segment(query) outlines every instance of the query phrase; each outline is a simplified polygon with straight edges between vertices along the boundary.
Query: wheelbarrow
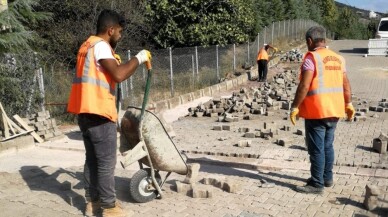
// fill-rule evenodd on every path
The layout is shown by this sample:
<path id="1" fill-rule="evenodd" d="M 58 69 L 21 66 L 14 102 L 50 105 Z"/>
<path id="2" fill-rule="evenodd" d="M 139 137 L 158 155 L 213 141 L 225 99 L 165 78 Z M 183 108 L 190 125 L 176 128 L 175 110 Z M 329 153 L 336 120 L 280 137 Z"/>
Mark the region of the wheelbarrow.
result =
<path id="1" fill-rule="evenodd" d="M 147 64 L 148 74 L 142 106 L 141 108 L 133 107 L 128 107 L 121 121 L 120 151 L 125 158 L 121 163 L 124 169 L 137 161 L 141 169 L 135 173 L 131 179 L 130 184 L 130 196 L 137 202 L 143 203 L 148 202 L 156 198 L 162 198 L 163 196 L 161 189 L 169 176 L 173 172 L 183 175 L 187 175 L 188 171 L 187 164 L 173 142 L 159 118 L 154 114 L 146 109 L 148 98 L 152 73 L 151 64 Z M 166 177 L 162 180 L 159 171 L 167 172 Z"/>

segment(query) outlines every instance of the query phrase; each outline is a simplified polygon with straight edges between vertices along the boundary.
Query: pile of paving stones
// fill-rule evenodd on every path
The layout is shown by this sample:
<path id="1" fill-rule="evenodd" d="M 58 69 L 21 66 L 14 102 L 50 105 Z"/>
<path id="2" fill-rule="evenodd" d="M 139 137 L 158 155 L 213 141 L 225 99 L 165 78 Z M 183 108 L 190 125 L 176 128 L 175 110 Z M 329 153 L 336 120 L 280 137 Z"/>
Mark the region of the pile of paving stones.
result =
<path id="1" fill-rule="evenodd" d="M 292 50 L 287 52 L 283 55 L 281 56 L 280 61 L 287 62 L 301 62 L 303 59 L 303 53 L 298 49 L 292 49 Z"/>
<path id="2" fill-rule="evenodd" d="M 369 109 L 370 111 L 381 112 L 388 112 L 388 100 L 385 98 L 383 98 L 380 102 L 379 101 L 377 106 L 370 106 Z"/>
<path id="3" fill-rule="evenodd" d="M 232 96 L 228 98 L 214 98 L 196 107 L 189 108 L 189 115 L 196 117 L 200 117 L 204 116 L 209 117 L 218 117 L 218 122 L 236 122 L 242 119 L 248 120 L 255 119 L 259 115 L 263 115 L 270 116 L 274 114 L 274 111 L 282 109 L 288 110 L 290 109 L 292 97 L 296 90 L 297 86 L 296 84 L 297 80 L 297 71 L 288 70 L 273 77 L 269 82 L 264 84 L 257 88 L 241 88 L 239 92 L 233 92 Z"/>
<path id="4" fill-rule="evenodd" d="M 45 111 L 44 113 L 43 111 L 35 114 L 29 115 L 24 119 L 26 123 L 30 126 L 32 126 L 36 133 L 41 137 L 46 140 L 63 135 L 63 134 L 58 127 L 55 118 L 51 118 L 49 111 Z"/>

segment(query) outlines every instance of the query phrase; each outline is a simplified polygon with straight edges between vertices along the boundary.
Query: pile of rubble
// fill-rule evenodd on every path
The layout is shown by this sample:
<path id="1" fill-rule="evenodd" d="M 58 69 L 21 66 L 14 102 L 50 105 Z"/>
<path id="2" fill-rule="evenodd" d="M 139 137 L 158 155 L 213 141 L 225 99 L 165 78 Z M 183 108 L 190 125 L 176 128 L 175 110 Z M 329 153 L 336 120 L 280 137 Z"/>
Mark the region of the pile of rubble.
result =
<path id="1" fill-rule="evenodd" d="M 63 134 L 59 129 L 56 122 L 55 118 L 51 117 L 49 112 L 48 110 L 46 111 L 38 112 L 38 113 L 30 115 L 29 115 L 23 120 L 30 126 L 31 126 L 40 137 L 46 140 L 63 135 Z"/>
<path id="2" fill-rule="evenodd" d="M 303 58 L 303 53 L 298 49 L 292 49 L 292 50 L 287 52 L 283 55 L 281 56 L 280 61 L 286 62 L 290 61 L 288 62 L 302 62 Z"/>
<path id="3" fill-rule="evenodd" d="M 289 110 L 291 105 L 291 96 L 295 93 L 297 86 L 296 84 L 297 80 L 297 71 L 288 70 L 283 73 L 277 75 L 272 78 L 269 83 L 266 83 L 260 87 L 247 89 L 242 87 L 238 93 L 234 92 L 230 98 L 214 98 L 205 103 L 201 104 L 196 107 L 189 108 L 189 114 L 194 117 L 200 117 L 204 116 L 211 117 L 218 117 L 219 122 L 236 122 L 242 119 L 248 120 L 255 119 L 255 115 L 263 115 L 270 116 L 274 114 L 274 111 L 282 109 Z"/>

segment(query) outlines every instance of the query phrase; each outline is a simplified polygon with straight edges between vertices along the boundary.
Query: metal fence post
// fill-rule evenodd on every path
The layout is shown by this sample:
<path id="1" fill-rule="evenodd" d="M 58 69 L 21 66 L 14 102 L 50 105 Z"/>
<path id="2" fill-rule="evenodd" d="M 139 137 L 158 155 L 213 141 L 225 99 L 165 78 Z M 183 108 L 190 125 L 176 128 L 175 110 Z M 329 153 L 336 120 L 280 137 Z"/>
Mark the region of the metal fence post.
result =
<path id="1" fill-rule="evenodd" d="M 282 21 L 283 23 L 283 27 L 284 25 L 283 30 L 283 35 L 285 38 L 286 34 L 286 21 Z"/>
<path id="2" fill-rule="evenodd" d="M 196 45 L 195 47 L 195 52 L 196 66 L 196 73 L 198 79 L 199 70 L 198 55 L 198 50 Z"/>
<path id="3" fill-rule="evenodd" d="M 233 45 L 233 72 L 237 71 L 236 70 L 236 47 L 234 43 Z"/>
<path id="4" fill-rule="evenodd" d="M 220 81 L 220 77 L 219 62 L 219 45 L 216 45 L 216 65 L 217 79 L 219 83 Z"/>
<path id="5" fill-rule="evenodd" d="M 257 42 L 258 40 L 257 53 L 258 53 L 260 49 L 260 33 L 258 33 L 258 35 Z"/>
<path id="6" fill-rule="evenodd" d="M 264 42 L 263 42 L 265 45 L 266 41 L 266 29 L 267 27 L 265 25 L 264 32 Z"/>
<path id="7" fill-rule="evenodd" d="M 273 45 L 274 33 L 274 22 L 272 22 L 272 31 L 271 42 Z"/>
<path id="8" fill-rule="evenodd" d="M 247 63 L 250 64 L 250 44 L 248 40 L 247 47 Z"/>
<path id="9" fill-rule="evenodd" d="M 38 72 L 38 83 L 40 92 L 40 96 L 42 100 L 41 104 L 40 108 L 41 106 L 41 111 L 45 112 L 45 90 L 44 86 L 43 73 L 42 68 L 39 68 L 37 72 Z"/>
<path id="10" fill-rule="evenodd" d="M 170 61 L 170 76 L 171 92 L 171 96 L 174 97 L 174 88 L 173 73 L 173 68 L 172 55 L 172 51 L 171 47 L 169 47 Z"/>
<path id="11" fill-rule="evenodd" d="M 192 72 L 193 86 L 195 86 L 195 62 L 194 55 L 192 55 Z"/>
<path id="12" fill-rule="evenodd" d="M 130 80 L 130 89 L 132 92 L 133 88 L 133 78 L 131 75 Z M 127 59 L 130 60 L 131 58 L 131 52 L 129 49 L 127 52 Z"/>
<path id="13" fill-rule="evenodd" d="M 280 27 L 280 21 L 278 21 L 278 27 L 277 38 L 279 41 L 280 34 L 281 25 Z"/>

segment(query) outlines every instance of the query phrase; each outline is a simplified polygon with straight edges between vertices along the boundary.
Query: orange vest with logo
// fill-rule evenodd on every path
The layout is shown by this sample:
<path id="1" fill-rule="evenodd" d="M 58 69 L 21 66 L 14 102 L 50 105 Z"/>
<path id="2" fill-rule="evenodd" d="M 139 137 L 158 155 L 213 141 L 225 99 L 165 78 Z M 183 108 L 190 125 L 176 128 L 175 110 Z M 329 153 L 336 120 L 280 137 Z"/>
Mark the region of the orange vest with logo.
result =
<path id="1" fill-rule="evenodd" d="M 306 54 L 312 54 L 313 60 L 315 67 L 314 75 L 307 95 L 299 107 L 299 116 L 308 119 L 320 119 L 334 117 L 340 118 L 345 117 L 345 106 L 343 86 L 344 60 L 341 56 L 326 48 L 322 48 L 313 52 L 309 52 Z"/>
<path id="2" fill-rule="evenodd" d="M 262 48 L 261 48 L 258 54 L 257 59 L 258 60 L 268 60 L 269 58 L 268 54 L 264 47 Z"/>
<path id="3" fill-rule="evenodd" d="M 95 114 L 108 118 L 115 123 L 117 120 L 117 113 L 115 105 L 115 83 L 109 74 L 100 70 L 95 60 L 94 53 L 94 46 L 99 42 L 103 41 L 102 38 L 95 36 L 91 36 L 80 47 L 77 57 L 76 74 L 73 81 L 68 104 L 68 112 L 76 114 L 84 113 Z M 114 52 L 112 49 L 112 53 L 114 56 Z"/>

